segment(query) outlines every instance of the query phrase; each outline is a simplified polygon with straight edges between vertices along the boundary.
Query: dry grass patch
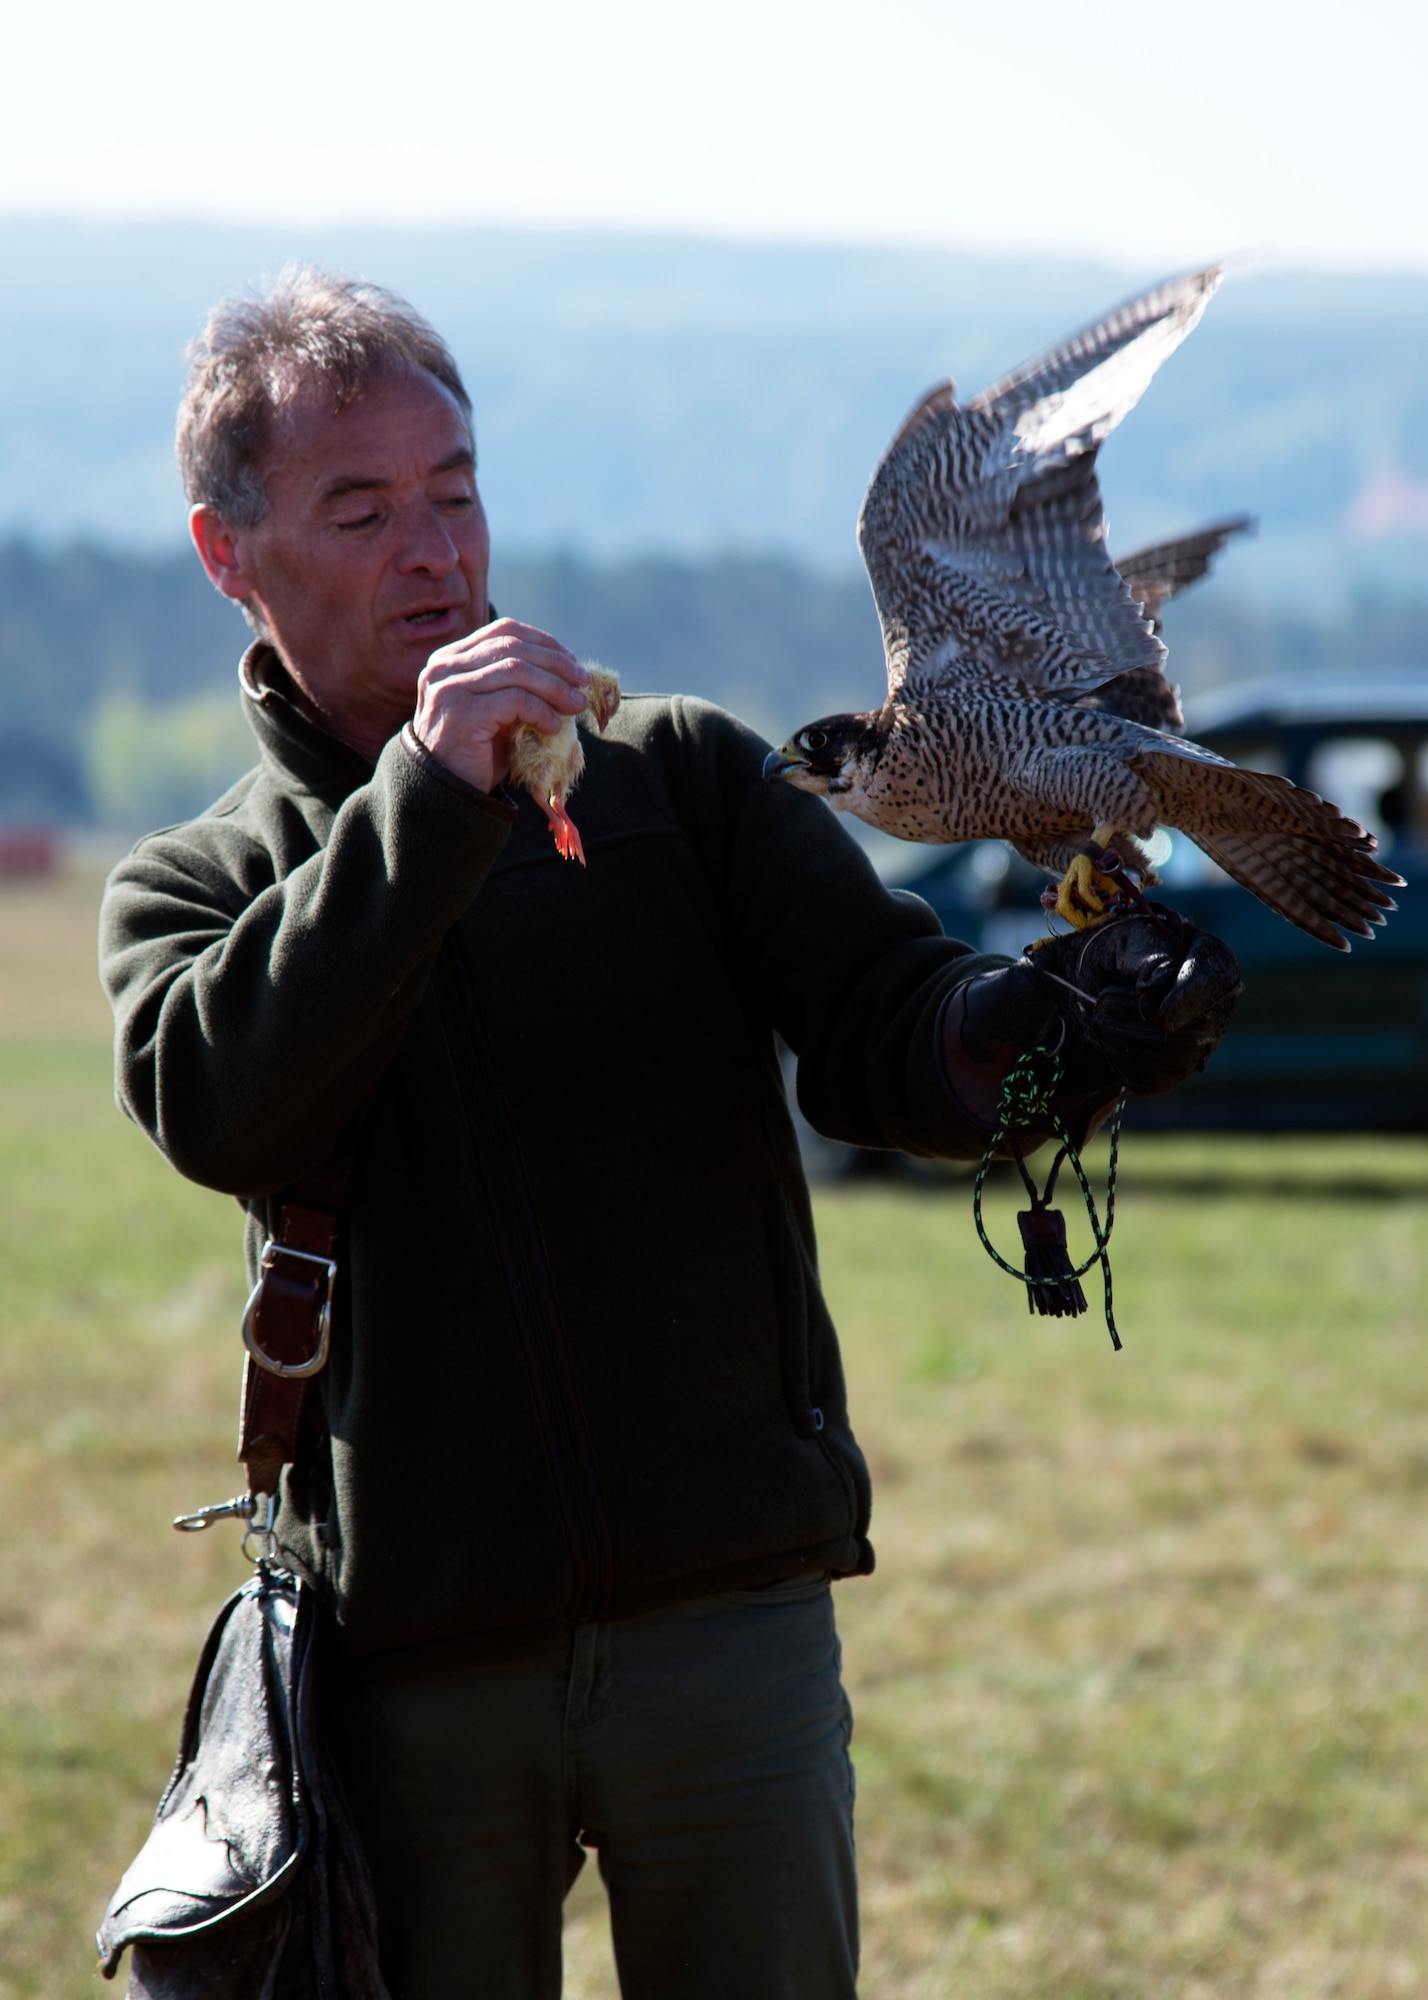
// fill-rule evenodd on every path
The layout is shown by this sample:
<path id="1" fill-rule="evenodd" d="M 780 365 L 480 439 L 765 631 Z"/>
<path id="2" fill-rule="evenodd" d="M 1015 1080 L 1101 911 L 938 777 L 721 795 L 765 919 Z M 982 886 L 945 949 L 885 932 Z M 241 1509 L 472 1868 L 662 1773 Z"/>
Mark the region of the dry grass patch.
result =
<path id="1" fill-rule="evenodd" d="M 858 1425 L 873 1458 L 897 1469 L 878 1489 L 878 1575 L 839 1595 L 857 1733 L 868 1995 L 1092 1996 L 1385 1995 L 1427 1991 L 1421 1665 L 1428 1597 L 1422 1300 L 1428 1295 L 1428 1153 L 1413 1145 L 1300 1147 L 1131 1141 L 1116 1264 L 1125 1353 L 1112 1356 L 1099 1323 L 1031 1320 L 970 1239 L 961 1198 L 824 1197 L 825 1278 L 843 1326 Z"/>

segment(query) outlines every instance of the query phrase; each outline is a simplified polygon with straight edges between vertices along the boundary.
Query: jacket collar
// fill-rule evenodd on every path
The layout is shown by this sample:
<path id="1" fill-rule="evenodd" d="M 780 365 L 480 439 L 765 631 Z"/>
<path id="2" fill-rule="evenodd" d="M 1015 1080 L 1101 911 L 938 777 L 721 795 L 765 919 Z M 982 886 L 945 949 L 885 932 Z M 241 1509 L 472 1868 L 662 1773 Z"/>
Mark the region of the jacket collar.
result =
<path id="1" fill-rule="evenodd" d="M 277 767 L 295 788 L 339 800 L 371 778 L 373 767 L 363 756 L 314 721 L 300 705 L 291 677 L 270 642 L 257 640 L 246 650 L 239 664 L 239 679 L 249 723 L 258 739 L 265 761 Z"/>

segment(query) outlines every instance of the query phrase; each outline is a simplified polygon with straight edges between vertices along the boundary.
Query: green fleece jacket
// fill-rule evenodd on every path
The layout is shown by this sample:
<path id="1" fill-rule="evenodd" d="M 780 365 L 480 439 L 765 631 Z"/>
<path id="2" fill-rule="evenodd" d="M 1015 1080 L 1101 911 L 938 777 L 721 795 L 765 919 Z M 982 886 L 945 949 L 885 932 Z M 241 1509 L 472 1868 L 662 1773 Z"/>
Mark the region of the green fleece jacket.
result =
<path id="1" fill-rule="evenodd" d="M 101 964 L 116 1016 L 118 1101 L 182 1174 L 245 1203 L 250 1272 L 277 1194 L 323 1160 L 358 1116 L 333 1342 L 308 1461 L 285 1475 L 278 1536 L 289 1560 L 327 1595 L 350 1659 L 605 1616 L 820 1569 L 848 1575 L 870 1569 L 868 1476 L 849 1424 L 837 1342 L 819 1287 L 811 1213 L 781 1079 L 775 1033 L 797 1053 L 799 1103 L 820 1132 L 854 1143 L 970 1157 L 985 1140 L 956 1113 L 939 1076 L 933 1028 L 950 987 L 985 968 L 915 897 L 889 892 L 823 803 L 760 779 L 766 744 L 719 709 L 686 697 L 627 696 L 605 738 L 586 739 L 587 769 L 574 802 L 589 868 L 562 862 L 532 800 L 484 796 L 443 772 L 404 731 L 371 767 L 302 716 L 272 651 L 257 646 L 241 671 L 261 764 L 197 821 L 147 837 L 113 873 L 103 906 Z"/>

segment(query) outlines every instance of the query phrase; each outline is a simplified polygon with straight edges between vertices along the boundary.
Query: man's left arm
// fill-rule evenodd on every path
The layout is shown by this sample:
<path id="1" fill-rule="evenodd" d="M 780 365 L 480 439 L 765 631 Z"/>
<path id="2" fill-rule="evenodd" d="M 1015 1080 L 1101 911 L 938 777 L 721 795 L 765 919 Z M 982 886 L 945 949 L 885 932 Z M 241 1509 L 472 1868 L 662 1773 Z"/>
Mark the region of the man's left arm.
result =
<path id="1" fill-rule="evenodd" d="M 736 932 L 738 961 L 754 1007 L 770 1019 L 797 1056 L 799 1105 L 816 1130 L 844 1142 L 956 1158 L 975 1158 L 986 1144 L 1003 1078 L 1022 1051 L 1046 1039 L 1061 1040 L 1064 1083 L 1057 1107 L 1075 1128 L 1088 1129 L 1122 1089 L 1162 1091 L 1200 1067 L 1225 1025 L 1239 978 L 1225 946 L 1193 935 L 1178 955 L 1153 923 L 1119 927 L 1088 956 L 1081 937 L 1051 942 L 1027 961 L 982 954 L 943 935 L 934 912 L 917 897 L 884 887 L 864 852 L 819 799 L 761 780 L 765 744 L 722 712 L 686 700 L 678 704 L 697 839 L 724 896 Z M 1077 947 L 1081 998 L 1066 990 L 1064 970 L 1070 946 Z"/>

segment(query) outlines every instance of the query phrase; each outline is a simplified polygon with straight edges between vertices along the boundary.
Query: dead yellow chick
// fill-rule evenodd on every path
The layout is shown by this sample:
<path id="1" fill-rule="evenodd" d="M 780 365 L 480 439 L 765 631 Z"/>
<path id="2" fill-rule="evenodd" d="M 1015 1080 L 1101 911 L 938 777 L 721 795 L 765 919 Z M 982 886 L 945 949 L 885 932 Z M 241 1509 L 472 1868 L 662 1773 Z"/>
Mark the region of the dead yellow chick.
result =
<path id="1" fill-rule="evenodd" d="M 511 780 L 529 790 L 549 821 L 560 856 L 586 863 L 579 832 L 565 810 L 565 801 L 576 786 L 585 764 L 578 725 L 589 721 L 602 732 L 619 706 L 620 693 L 617 675 L 594 662 L 584 662 L 591 677 L 584 712 L 578 717 L 567 717 L 555 733 L 543 733 L 526 723 L 517 724 L 512 733 L 509 770 Z"/>

